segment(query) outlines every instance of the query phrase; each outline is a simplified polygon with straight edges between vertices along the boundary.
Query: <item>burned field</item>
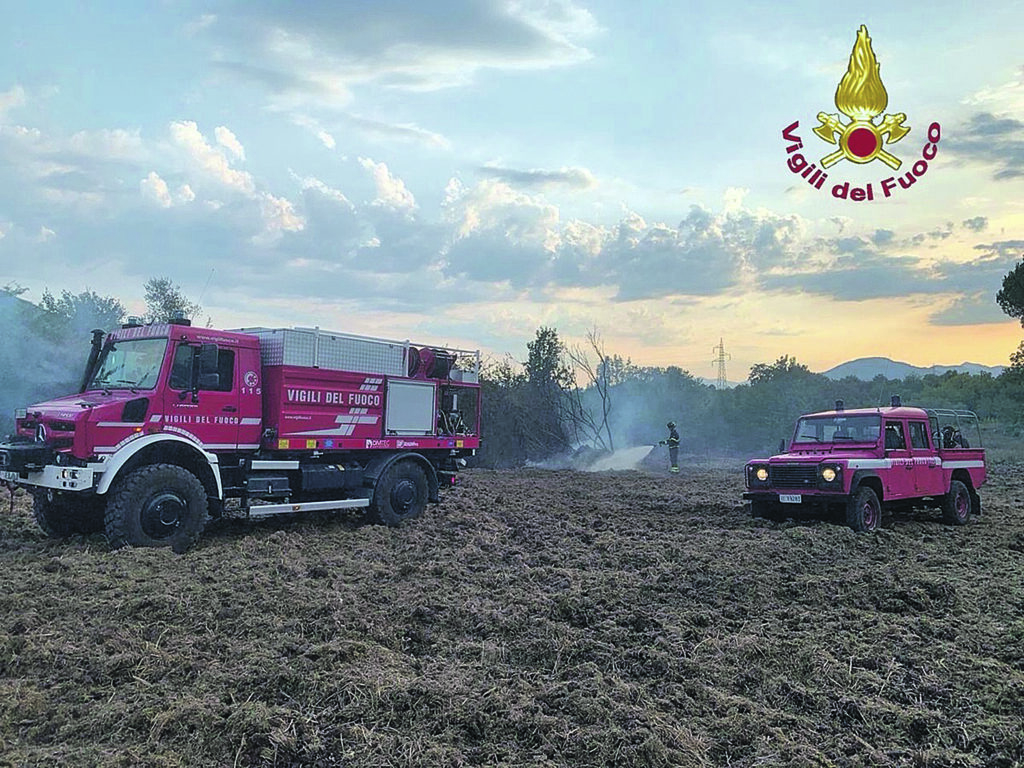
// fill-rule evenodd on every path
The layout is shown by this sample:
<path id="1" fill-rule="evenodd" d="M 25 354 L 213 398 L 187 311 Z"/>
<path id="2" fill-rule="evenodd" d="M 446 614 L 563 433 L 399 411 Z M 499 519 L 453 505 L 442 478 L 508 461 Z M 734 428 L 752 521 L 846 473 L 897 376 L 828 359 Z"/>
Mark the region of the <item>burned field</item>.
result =
<path id="1" fill-rule="evenodd" d="M 162 550 L 109 550 L 101 536 L 50 542 L 36 529 L 24 494 L 0 518 L 0 764 L 140 766 L 606 766 L 902 765 L 1007 767 L 1024 765 L 1024 464 L 991 463 L 983 516 L 960 528 L 944 526 L 937 511 L 889 518 L 881 531 L 862 535 L 822 519 L 774 523 L 751 519 L 740 503 L 742 463 L 686 465 L 678 477 L 654 471 L 600 473 L 472 470 L 446 499 L 408 527 L 393 530 L 330 514 L 258 523 L 217 522 L 185 556 Z"/>

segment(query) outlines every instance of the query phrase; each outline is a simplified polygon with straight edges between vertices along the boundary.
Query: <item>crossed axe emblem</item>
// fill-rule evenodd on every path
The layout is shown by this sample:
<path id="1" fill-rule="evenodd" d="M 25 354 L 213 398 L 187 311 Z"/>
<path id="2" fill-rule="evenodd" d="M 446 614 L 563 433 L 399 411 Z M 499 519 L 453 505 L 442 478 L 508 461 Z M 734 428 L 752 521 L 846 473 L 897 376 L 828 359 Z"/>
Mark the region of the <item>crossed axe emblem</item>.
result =
<path id="1" fill-rule="evenodd" d="M 865 163 L 878 158 L 895 170 L 901 166 L 902 161 L 884 149 L 884 143 L 895 143 L 904 137 L 911 129 L 903 124 L 907 116 L 903 113 L 885 115 L 881 124 L 877 125 L 870 119 L 856 119 L 845 125 L 836 113 L 828 114 L 820 111 L 817 116 L 821 125 L 814 128 L 813 132 L 828 143 L 840 145 L 838 149 L 822 158 L 819 162 L 823 168 L 827 168 L 844 158 L 857 163 Z"/>

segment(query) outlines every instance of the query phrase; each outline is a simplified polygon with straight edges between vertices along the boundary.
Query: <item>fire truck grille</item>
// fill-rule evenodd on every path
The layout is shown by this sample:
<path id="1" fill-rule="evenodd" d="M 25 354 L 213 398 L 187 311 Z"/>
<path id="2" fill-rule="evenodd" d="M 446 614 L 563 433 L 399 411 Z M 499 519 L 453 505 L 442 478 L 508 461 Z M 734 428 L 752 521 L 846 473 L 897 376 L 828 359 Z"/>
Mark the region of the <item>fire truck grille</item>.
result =
<path id="1" fill-rule="evenodd" d="M 815 487 L 817 483 L 817 465 L 797 464 L 795 465 L 775 465 L 771 467 L 771 481 L 773 486 L 777 488 L 808 488 Z"/>

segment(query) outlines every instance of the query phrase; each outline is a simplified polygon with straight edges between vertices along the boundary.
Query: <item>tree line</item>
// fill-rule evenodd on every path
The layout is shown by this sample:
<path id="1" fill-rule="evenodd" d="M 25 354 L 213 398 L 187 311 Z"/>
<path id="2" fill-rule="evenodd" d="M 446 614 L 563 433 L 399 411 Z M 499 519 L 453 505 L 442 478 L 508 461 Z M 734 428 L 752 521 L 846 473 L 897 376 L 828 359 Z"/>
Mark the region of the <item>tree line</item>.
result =
<path id="1" fill-rule="evenodd" d="M 684 452 L 742 454 L 775 451 L 781 438 L 788 440 L 798 415 L 832 409 L 839 399 L 849 408 L 887 405 L 896 393 L 906 405 L 974 411 L 981 419 L 996 422 L 1010 434 L 1019 435 L 1024 431 L 1024 355 L 1017 354 L 1000 376 L 954 372 L 892 379 L 879 375 L 869 382 L 851 377 L 834 381 L 785 354 L 772 362 L 754 364 L 745 383 L 721 391 L 677 367 L 645 367 L 608 355 L 589 369 L 572 364 L 580 350 L 571 350 L 559 338 L 556 328 L 541 327 L 527 347 L 527 359 L 520 366 L 509 358 L 485 365 L 482 374 L 483 402 L 481 465 L 507 468 L 580 452 L 653 444 L 667 436 L 666 422 L 677 422 Z M 598 435 L 594 424 L 603 425 Z"/>

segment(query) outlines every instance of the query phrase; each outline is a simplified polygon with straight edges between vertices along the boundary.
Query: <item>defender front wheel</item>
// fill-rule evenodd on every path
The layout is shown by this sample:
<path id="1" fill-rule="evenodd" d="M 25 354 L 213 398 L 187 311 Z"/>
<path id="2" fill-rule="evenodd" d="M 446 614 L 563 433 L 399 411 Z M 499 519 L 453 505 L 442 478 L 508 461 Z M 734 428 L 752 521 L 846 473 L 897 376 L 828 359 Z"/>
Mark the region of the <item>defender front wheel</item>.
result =
<path id="1" fill-rule="evenodd" d="M 866 486 L 861 486 L 848 503 L 846 513 L 847 524 L 855 531 L 872 531 L 877 529 L 881 522 L 882 506 L 874 490 Z"/>

